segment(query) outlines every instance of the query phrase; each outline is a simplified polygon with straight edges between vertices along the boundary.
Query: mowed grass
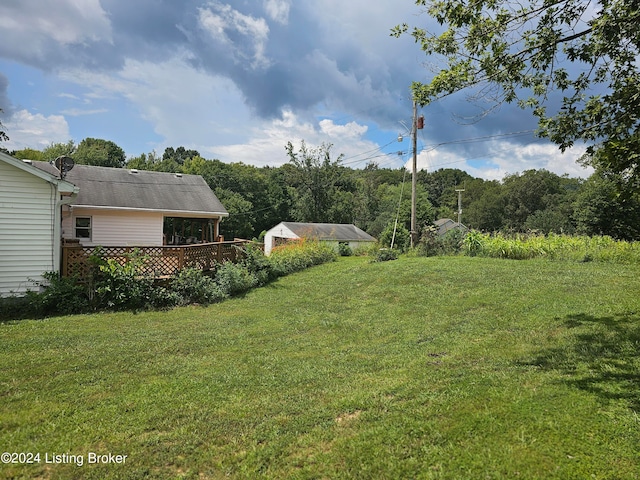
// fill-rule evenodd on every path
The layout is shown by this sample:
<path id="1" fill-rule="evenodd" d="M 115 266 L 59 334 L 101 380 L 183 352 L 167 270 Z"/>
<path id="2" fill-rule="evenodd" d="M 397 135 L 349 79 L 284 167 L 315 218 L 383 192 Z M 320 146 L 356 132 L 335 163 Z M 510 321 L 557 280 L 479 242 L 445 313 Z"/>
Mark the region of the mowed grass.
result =
<path id="1" fill-rule="evenodd" d="M 41 453 L 41 463 L 0 465 L 1 478 L 256 478 L 631 479 L 640 478 L 640 266 L 455 257 L 406 258 L 374 265 L 361 258 L 347 258 L 292 275 L 241 297 L 205 308 L 196 306 L 164 312 L 95 314 L 0 325 L 0 451 Z M 124 464 L 86 464 L 88 452 L 128 455 Z M 84 455 L 85 465 L 44 463 L 45 454 Z"/>

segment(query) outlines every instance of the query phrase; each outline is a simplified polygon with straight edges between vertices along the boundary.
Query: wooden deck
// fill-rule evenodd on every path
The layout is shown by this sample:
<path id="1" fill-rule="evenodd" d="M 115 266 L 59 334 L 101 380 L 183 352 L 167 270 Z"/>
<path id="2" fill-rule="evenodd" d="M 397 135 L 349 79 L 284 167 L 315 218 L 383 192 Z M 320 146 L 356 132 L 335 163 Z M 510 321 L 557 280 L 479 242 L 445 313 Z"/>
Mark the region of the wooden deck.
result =
<path id="1" fill-rule="evenodd" d="M 181 270 L 188 267 L 206 271 L 214 269 L 216 264 L 228 261 L 235 262 L 243 256 L 243 247 L 252 242 L 245 240 L 233 241 L 174 246 L 125 246 L 89 247 L 78 244 L 68 244 L 62 246 L 62 260 L 61 271 L 63 276 L 75 276 L 82 279 L 89 275 L 91 268 L 89 257 L 99 252 L 100 256 L 104 259 L 116 259 L 122 262 L 127 262 L 135 251 L 143 257 L 144 261 L 141 273 L 159 278 L 171 277 Z"/>

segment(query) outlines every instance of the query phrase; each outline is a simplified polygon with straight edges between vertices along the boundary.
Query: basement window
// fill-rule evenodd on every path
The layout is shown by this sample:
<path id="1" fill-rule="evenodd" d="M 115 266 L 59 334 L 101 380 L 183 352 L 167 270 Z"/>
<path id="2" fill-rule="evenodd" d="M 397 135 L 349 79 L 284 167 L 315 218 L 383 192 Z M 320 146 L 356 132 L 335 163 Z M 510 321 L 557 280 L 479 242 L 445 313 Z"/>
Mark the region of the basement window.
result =
<path id="1" fill-rule="evenodd" d="M 87 239 L 91 240 L 91 217 L 75 217 L 75 238 Z"/>

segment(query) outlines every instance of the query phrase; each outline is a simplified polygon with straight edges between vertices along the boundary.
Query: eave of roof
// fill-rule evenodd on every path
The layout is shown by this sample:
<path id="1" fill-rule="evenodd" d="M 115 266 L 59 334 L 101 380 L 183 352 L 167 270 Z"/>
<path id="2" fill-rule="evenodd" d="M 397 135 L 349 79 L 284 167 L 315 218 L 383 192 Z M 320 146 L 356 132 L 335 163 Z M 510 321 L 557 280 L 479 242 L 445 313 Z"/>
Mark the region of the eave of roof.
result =
<path id="1" fill-rule="evenodd" d="M 150 212 L 184 216 L 208 218 L 209 217 L 213 218 L 218 217 L 225 217 L 230 216 L 228 212 L 195 211 L 191 210 L 166 210 L 129 207 L 108 206 L 100 205 L 87 205 L 75 203 L 70 207 L 75 208 L 82 208 L 119 211 L 131 211 Z"/>
<path id="2" fill-rule="evenodd" d="M 5 162 L 25 172 L 35 176 L 47 182 L 57 186 L 60 193 L 69 194 L 78 194 L 78 187 L 71 183 L 59 178 L 53 174 L 34 167 L 30 161 L 28 162 L 12 157 L 10 155 L 0 152 L 0 160 Z"/>

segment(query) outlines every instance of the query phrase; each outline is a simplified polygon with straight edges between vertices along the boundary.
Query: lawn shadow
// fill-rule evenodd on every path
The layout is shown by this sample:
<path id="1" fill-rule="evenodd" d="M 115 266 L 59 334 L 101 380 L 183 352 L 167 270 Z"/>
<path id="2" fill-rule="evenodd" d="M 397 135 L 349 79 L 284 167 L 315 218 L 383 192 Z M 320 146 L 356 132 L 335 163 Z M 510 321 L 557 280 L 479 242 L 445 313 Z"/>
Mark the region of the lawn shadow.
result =
<path id="1" fill-rule="evenodd" d="M 567 316 L 563 325 L 570 330 L 576 329 L 563 345 L 539 350 L 535 356 L 519 363 L 526 365 L 561 372 L 569 385 L 596 394 L 602 401 L 625 400 L 634 411 L 640 410 L 640 314 L 632 311 L 614 316 L 598 317 L 585 314 L 576 314 Z"/>

